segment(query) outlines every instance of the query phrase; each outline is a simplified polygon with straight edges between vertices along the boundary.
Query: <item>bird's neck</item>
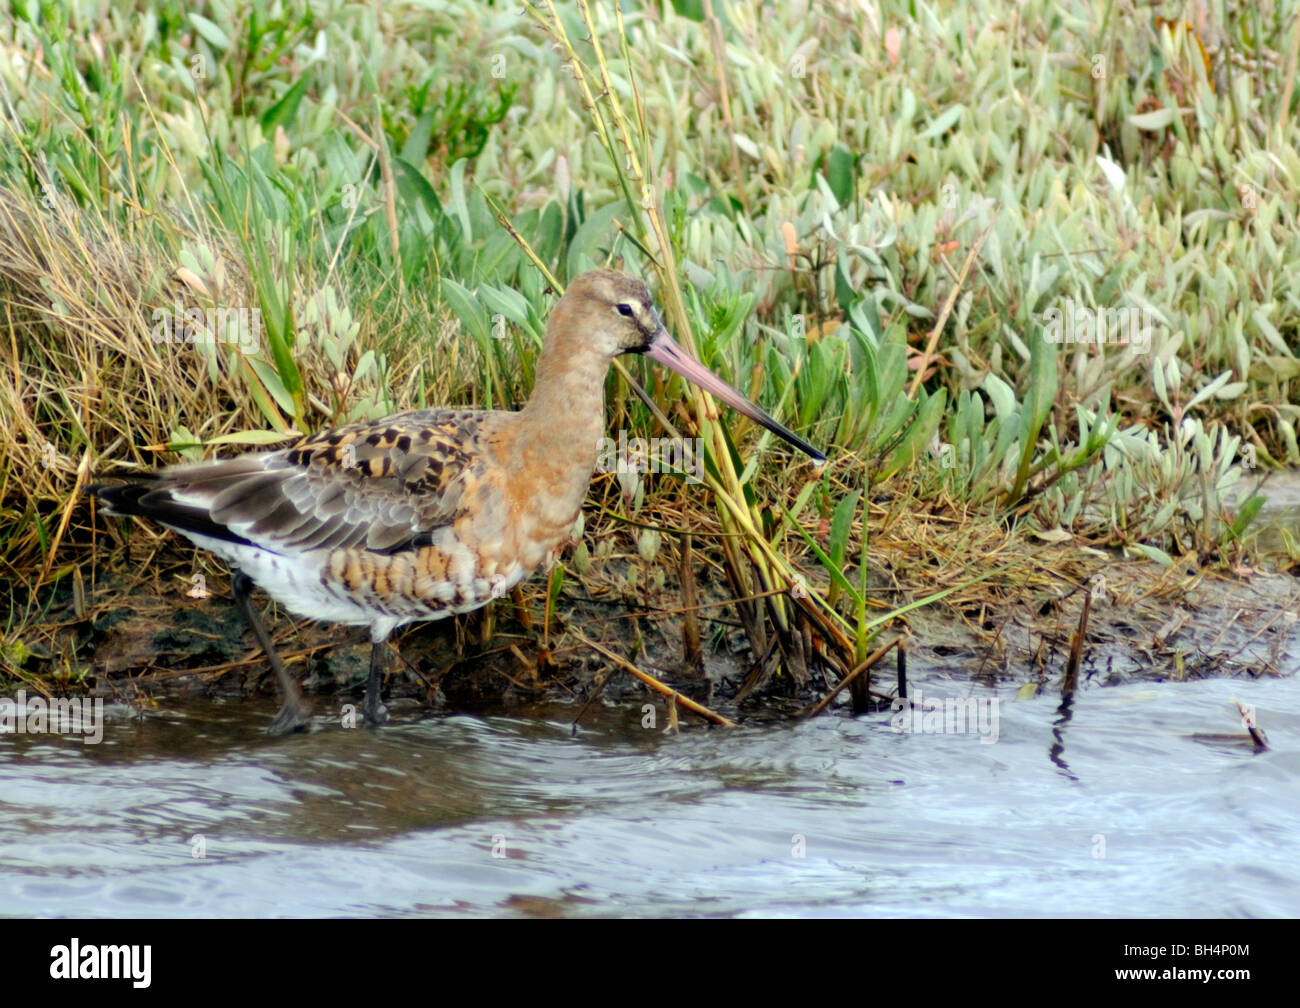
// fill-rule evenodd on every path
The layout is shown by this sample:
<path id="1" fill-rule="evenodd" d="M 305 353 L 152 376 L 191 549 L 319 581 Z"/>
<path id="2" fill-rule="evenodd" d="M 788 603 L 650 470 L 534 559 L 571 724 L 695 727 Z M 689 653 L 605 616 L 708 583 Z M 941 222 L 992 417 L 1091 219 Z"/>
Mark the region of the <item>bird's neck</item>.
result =
<path id="1" fill-rule="evenodd" d="M 604 354 L 594 351 L 558 310 L 553 314 L 545 343 L 537 364 L 533 393 L 520 415 L 520 442 L 524 453 L 542 462 L 544 471 L 554 474 L 549 491 L 578 508 L 584 498 L 593 471 L 601 439 L 605 436 L 604 385 L 610 362 Z"/>

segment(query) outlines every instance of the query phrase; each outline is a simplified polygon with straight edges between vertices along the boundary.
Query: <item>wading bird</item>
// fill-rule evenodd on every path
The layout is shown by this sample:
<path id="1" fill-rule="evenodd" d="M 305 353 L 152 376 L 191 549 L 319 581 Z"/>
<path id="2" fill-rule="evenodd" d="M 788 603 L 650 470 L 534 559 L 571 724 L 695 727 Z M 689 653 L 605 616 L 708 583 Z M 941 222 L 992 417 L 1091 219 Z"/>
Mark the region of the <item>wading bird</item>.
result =
<path id="1" fill-rule="evenodd" d="M 146 517 L 189 538 L 233 566 L 232 593 L 277 676 L 284 703 L 269 729 L 275 734 L 307 727 L 309 713 L 298 683 L 287 674 L 249 597 L 254 583 L 298 616 L 369 627 L 373 649 L 362 712 L 372 725 L 386 718 L 379 694 L 382 646 L 392 631 L 403 624 L 468 612 L 509 591 L 540 566 L 550 566 L 571 534 L 590 482 L 605 426 L 605 375 L 614 357 L 638 352 L 672 369 L 820 462 L 826 458 L 684 352 L 668 335 L 644 283 L 624 273 L 599 269 L 577 277 L 551 311 L 531 398 L 519 412 L 441 408 L 400 413 L 372 423 L 354 423 L 307 437 L 286 449 L 173 467 L 90 488 L 111 514 Z"/>

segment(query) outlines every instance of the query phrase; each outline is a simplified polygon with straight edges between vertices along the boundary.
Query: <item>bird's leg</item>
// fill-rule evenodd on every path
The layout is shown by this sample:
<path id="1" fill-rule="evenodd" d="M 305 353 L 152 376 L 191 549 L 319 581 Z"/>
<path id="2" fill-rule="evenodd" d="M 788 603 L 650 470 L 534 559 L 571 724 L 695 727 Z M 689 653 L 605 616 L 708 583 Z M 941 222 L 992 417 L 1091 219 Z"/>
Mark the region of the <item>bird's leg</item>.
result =
<path id="1" fill-rule="evenodd" d="M 380 699 L 381 669 L 383 657 L 384 641 L 372 641 L 372 648 L 370 668 L 366 686 L 365 697 L 362 707 L 362 712 L 366 722 L 372 725 L 383 724 L 387 719 L 387 709 Z"/>
<path id="2" fill-rule="evenodd" d="M 511 599 L 515 606 L 519 621 L 525 630 L 531 633 L 534 629 L 533 615 L 525 601 L 521 587 L 517 585 L 511 590 Z"/>
<path id="3" fill-rule="evenodd" d="M 233 571 L 232 594 L 270 663 L 279 683 L 283 704 L 268 729 L 270 734 L 278 735 L 306 729 L 309 722 L 309 711 L 297 682 L 289 676 L 272 644 L 269 636 L 251 601 L 252 580 L 240 570 Z"/>

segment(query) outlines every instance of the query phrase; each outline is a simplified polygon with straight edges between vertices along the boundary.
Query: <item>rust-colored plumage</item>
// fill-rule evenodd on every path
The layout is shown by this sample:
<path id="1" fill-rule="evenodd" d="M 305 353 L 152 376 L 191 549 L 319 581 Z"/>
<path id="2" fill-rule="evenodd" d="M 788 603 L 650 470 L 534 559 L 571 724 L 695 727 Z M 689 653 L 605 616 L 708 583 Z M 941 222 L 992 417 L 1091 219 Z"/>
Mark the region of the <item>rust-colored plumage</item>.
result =
<path id="1" fill-rule="evenodd" d="M 628 352 L 646 353 L 706 388 L 819 460 L 822 456 L 687 356 L 668 338 L 643 282 L 614 271 L 593 271 L 576 278 L 552 311 L 530 401 L 520 412 L 428 409 L 338 428 L 305 438 L 288 449 L 170 468 L 92 489 L 110 513 L 146 516 L 211 550 L 235 567 L 234 592 L 279 678 L 285 702 L 271 729 L 282 732 L 306 726 L 308 710 L 296 683 L 285 673 L 248 599 L 254 582 L 298 615 L 369 627 L 374 646 L 363 712 L 372 723 L 384 718 L 378 687 L 382 644 L 396 626 L 472 610 L 507 592 L 541 566 L 550 566 L 570 535 L 591 478 L 604 428 L 604 376 L 613 357 Z"/>

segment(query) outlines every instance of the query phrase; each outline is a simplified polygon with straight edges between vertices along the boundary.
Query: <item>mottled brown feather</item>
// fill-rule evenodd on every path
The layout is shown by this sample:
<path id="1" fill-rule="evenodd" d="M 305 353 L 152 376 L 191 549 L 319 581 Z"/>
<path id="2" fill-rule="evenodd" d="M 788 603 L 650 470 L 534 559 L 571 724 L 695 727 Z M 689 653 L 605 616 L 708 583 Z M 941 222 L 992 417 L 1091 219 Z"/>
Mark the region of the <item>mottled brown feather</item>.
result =
<path id="1" fill-rule="evenodd" d="M 483 463 L 475 440 L 489 414 L 460 410 L 423 410 L 352 425 L 306 437 L 288 450 L 168 469 L 166 480 L 143 503 L 163 509 L 163 495 L 206 509 L 213 521 L 275 553 L 287 553 L 318 549 L 360 548 L 386 554 L 410 547 L 414 541 L 454 522 L 461 509 L 466 477 Z"/>

